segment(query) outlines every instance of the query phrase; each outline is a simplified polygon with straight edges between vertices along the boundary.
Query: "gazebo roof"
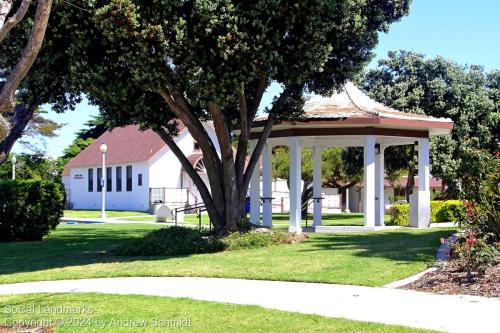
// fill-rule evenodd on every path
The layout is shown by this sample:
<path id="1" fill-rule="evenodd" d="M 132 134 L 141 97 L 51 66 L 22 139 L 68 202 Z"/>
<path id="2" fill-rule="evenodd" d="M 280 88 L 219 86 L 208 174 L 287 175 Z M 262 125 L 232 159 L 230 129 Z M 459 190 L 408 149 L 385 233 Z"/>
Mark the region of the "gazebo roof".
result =
<path id="1" fill-rule="evenodd" d="M 426 132 L 428 136 L 449 134 L 453 126 L 452 120 L 448 118 L 438 118 L 425 115 L 408 113 L 395 110 L 371 99 L 351 82 L 347 82 L 341 91 L 328 97 L 316 95 L 305 102 L 304 109 L 304 116 L 299 120 L 283 122 L 274 126 L 273 131 L 276 137 L 276 131 L 285 129 L 302 128 L 336 128 L 340 127 L 357 128 L 371 128 L 404 129 Z M 263 127 L 267 115 L 255 118 L 252 132 L 259 132 L 259 128 Z M 363 134 L 355 130 L 348 134 Z"/>

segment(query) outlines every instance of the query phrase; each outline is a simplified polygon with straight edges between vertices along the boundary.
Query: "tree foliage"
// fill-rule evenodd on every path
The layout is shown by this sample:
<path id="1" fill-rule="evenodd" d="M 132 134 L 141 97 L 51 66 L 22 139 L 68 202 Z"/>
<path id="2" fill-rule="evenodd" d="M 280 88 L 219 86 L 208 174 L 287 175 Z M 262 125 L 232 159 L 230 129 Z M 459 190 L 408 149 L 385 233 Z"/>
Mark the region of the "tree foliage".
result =
<path id="1" fill-rule="evenodd" d="M 41 180 L 60 181 L 60 170 L 57 161 L 40 153 L 33 154 L 22 154 L 16 155 L 17 162 L 16 165 L 16 179 L 29 180 Z M 0 179 L 10 179 L 12 176 L 12 158 L 9 158 L 6 163 L 0 164 Z"/>
<path id="2" fill-rule="evenodd" d="M 448 195 L 457 196 L 460 182 L 476 168 L 470 164 L 475 162 L 471 157 L 472 151 L 483 151 L 490 155 L 498 148 L 500 115 L 499 110 L 499 72 L 486 73 L 480 66 L 463 66 L 441 57 L 427 59 L 421 54 L 408 51 L 390 52 L 387 58 L 380 61 L 378 67 L 367 72 L 360 80 L 362 86 L 373 98 L 382 103 L 401 111 L 440 117 L 452 118 L 454 125 L 451 136 L 434 137 L 431 142 L 431 172 L 433 176 L 443 179 L 449 187 Z M 415 150 L 411 147 L 392 147 L 387 150 L 387 168 L 394 170 L 401 168 L 415 170 L 416 166 Z"/>
<path id="3" fill-rule="evenodd" d="M 55 110 L 60 112 L 71 109 L 80 101 L 79 93 L 75 91 L 70 79 L 70 60 L 72 55 L 67 48 L 71 44 L 72 36 L 78 35 L 75 22 L 71 22 L 71 13 L 68 9 L 83 11 L 65 2 L 58 2 L 52 6 L 52 0 L 44 0 L 38 1 L 36 6 L 30 6 L 33 2 L 25 0 L 0 0 L 0 7 L 10 2 L 7 12 L 7 21 L 3 24 L 0 13 L 0 150 L 0 164 L 5 161 L 15 142 L 28 131 L 33 124 L 32 119 L 37 120 L 37 111 L 42 104 L 51 104 Z M 27 10 L 20 19 L 12 21 L 23 4 L 27 4 Z M 51 23 L 47 27 L 47 21 L 52 7 L 50 19 Z M 4 29 L 10 19 L 9 29 Z M 88 19 L 89 13 L 85 11 Z"/>

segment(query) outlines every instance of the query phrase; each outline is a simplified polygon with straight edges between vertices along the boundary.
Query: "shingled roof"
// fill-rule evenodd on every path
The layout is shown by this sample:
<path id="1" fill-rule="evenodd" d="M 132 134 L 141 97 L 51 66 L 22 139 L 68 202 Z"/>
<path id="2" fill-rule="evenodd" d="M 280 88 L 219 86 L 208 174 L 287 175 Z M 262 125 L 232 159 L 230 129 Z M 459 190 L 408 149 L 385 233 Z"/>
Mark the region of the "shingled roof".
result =
<path id="1" fill-rule="evenodd" d="M 103 134 L 71 160 L 64 168 L 63 175 L 70 175 L 70 168 L 100 165 L 103 161 L 99 147 L 104 141 L 108 147 L 106 155 L 106 162 L 108 165 L 148 161 L 166 145 L 162 139 L 152 130 L 141 131 L 138 125 L 127 125 L 129 126 L 115 128 L 111 131 L 108 131 Z M 186 129 L 182 122 L 177 121 L 179 133 Z"/>
<path id="2" fill-rule="evenodd" d="M 327 120 L 344 119 L 348 118 L 352 119 L 360 118 L 369 120 L 370 119 L 383 118 L 405 120 L 416 120 L 437 122 L 452 123 L 451 119 L 445 118 L 438 118 L 425 115 L 408 113 L 399 111 L 386 106 L 373 100 L 359 89 L 351 82 L 347 82 L 339 92 L 327 97 L 316 95 L 307 100 L 303 108 L 304 112 L 304 121 L 319 120 Z M 266 114 L 255 119 L 256 123 L 256 127 L 260 127 L 259 122 L 268 119 Z"/>

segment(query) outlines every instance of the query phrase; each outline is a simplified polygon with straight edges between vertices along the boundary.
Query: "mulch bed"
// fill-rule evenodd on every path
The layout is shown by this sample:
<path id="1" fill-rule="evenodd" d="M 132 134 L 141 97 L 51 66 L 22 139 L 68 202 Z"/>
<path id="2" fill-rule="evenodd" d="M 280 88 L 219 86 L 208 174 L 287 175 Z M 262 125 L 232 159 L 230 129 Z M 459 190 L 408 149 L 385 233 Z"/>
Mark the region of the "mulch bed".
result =
<path id="1" fill-rule="evenodd" d="M 460 271 L 456 260 L 451 260 L 445 263 L 436 271 L 428 273 L 418 280 L 400 288 L 431 292 L 442 294 L 461 294 L 491 297 L 500 297 L 500 257 L 498 257 L 493 265 L 487 269 L 484 275 L 480 276 L 474 275 L 474 279 L 473 283 L 468 283 L 466 273 Z"/>

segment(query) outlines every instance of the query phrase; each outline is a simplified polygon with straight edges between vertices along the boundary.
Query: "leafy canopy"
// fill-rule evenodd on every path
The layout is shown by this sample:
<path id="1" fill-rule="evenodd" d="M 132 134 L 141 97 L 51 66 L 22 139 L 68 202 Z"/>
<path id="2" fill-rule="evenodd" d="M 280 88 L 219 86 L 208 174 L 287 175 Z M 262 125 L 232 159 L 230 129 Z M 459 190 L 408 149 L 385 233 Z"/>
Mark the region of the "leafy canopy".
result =
<path id="1" fill-rule="evenodd" d="M 408 51 L 390 52 L 387 58 L 380 61 L 378 67 L 367 72 L 360 81 L 364 89 L 375 99 L 396 109 L 406 112 L 430 115 L 430 116 L 452 118 L 454 125 L 451 136 L 442 136 L 431 139 L 431 172 L 434 177 L 442 178 L 456 196 L 460 182 L 470 178 L 472 173 L 479 173 L 479 159 L 473 157 L 480 153 L 491 156 L 498 147 L 500 135 L 499 124 L 500 116 L 499 107 L 500 75 L 497 70 L 487 74 L 480 66 L 463 66 L 441 57 L 427 59 L 421 54 Z M 413 149 L 403 148 L 393 148 L 388 150 L 388 167 L 393 169 L 415 167 L 416 162 Z"/>
<path id="2" fill-rule="evenodd" d="M 208 101 L 216 101 L 233 126 L 237 122 L 238 90 L 243 83 L 249 93 L 247 103 L 251 104 L 258 80 L 264 77 L 268 82 L 275 81 L 286 87 L 295 87 L 298 91 L 289 102 L 296 109 L 302 105 L 293 102 L 300 98 L 302 89 L 324 94 L 329 92 L 361 69 L 371 56 L 370 50 L 376 45 L 378 31 L 386 31 L 389 24 L 407 13 L 408 1 L 311 0 L 299 1 L 266 0 L 254 1 L 207 0 L 201 1 L 149 1 L 114 0 L 95 2 L 96 13 L 90 25 L 84 14 L 70 8 L 71 15 L 83 21 L 76 39 L 68 51 L 73 57 L 73 73 L 79 77 L 78 81 L 94 102 L 100 106 L 105 116 L 114 124 L 137 122 L 153 127 L 166 124 L 173 116 L 157 92 L 160 87 L 166 87 L 186 97 L 200 119 L 210 119 L 211 115 L 207 108 Z M 282 110 L 285 115 L 293 109 Z"/>

